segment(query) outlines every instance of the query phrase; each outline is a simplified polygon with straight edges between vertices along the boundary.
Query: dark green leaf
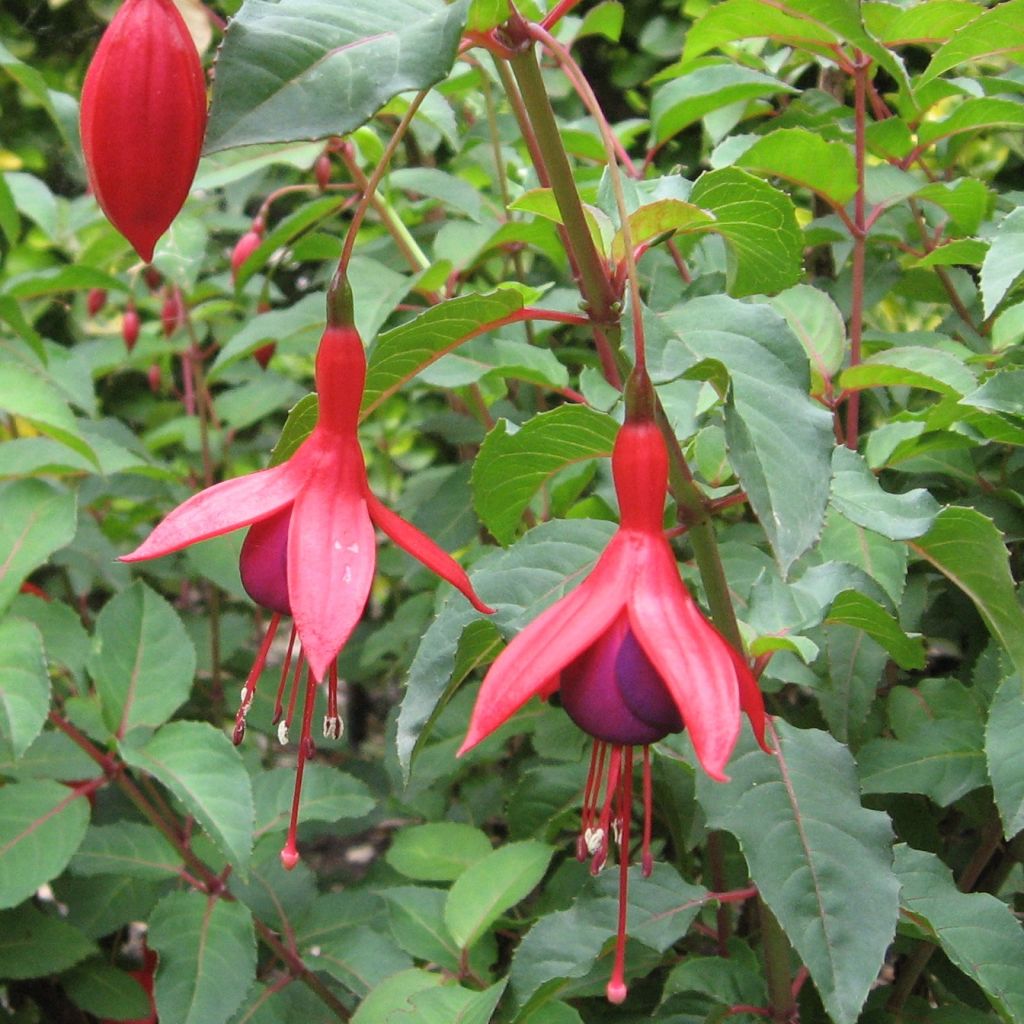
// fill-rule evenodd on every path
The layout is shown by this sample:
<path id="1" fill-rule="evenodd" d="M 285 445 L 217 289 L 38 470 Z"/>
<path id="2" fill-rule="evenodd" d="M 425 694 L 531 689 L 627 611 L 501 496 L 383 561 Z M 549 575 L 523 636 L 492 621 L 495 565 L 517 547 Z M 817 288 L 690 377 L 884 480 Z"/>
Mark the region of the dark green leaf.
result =
<path id="1" fill-rule="evenodd" d="M 467 5 L 466 1 L 447 6 L 439 0 L 382 0 L 371 7 L 351 7 L 318 0 L 249 0 L 230 24 L 218 56 L 215 83 L 205 146 L 209 153 L 239 145 L 312 139 L 346 134 L 367 121 L 387 100 L 404 91 L 424 89 L 445 77 L 454 60 Z"/>
<path id="2" fill-rule="evenodd" d="M 75 498 L 73 494 L 54 488 L 39 480 L 19 480 L 0 487 L 0 505 L 5 513 L 0 518 L 0 611 L 4 611 L 14 598 L 25 578 L 54 552 L 68 544 L 74 536 L 77 524 Z"/>
<path id="3" fill-rule="evenodd" d="M 522 428 L 510 435 L 507 420 L 499 420 L 485 440 L 474 463 L 473 474 L 474 505 L 482 522 L 501 543 L 507 545 L 514 537 L 524 511 L 535 494 L 555 473 L 579 462 L 610 455 L 619 425 L 609 416 L 579 405 L 563 405 L 549 412 L 535 416 Z"/>
<path id="4" fill-rule="evenodd" d="M 870 597 L 855 591 L 845 591 L 836 598 L 826 620 L 830 623 L 842 623 L 863 631 L 885 648 L 900 667 L 907 669 L 923 669 L 925 665 L 925 650 L 922 636 L 917 634 L 909 635 L 903 631 L 896 619 Z"/>
<path id="5" fill-rule="evenodd" d="M 49 711 L 50 697 L 50 682 L 43 654 L 42 638 L 34 625 L 22 619 L 9 618 L 0 622 L 0 741 L 11 750 L 15 758 L 20 758 L 40 733 Z"/>
<path id="6" fill-rule="evenodd" d="M 991 704 L 985 734 L 985 749 L 989 776 L 992 782 L 995 801 L 999 811 L 1006 839 L 1011 839 L 1024 828 L 1024 744 L 1020 741 L 1024 733 L 1024 696 L 1019 675 L 1008 676 L 1001 684 Z"/>
<path id="7" fill-rule="evenodd" d="M 25 781 L 0 787 L 0 908 L 13 907 L 29 897 L 43 884 L 61 873 L 81 842 L 89 822 L 89 804 L 85 797 L 58 783 L 50 781 Z"/>
<path id="8" fill-rule="evenodd" d="M 160 955 L 155 985 L 155 996 L 159 1018 L 181 1024 L 224 1024 L 239 1005 L 255 979 L 256 945 L 251 913 L 242 904 L 208 897 L 199 892 L 175 892 L 163 898 L 154 910 L 149 922 L 148 943 Z"/>
<path id="9" fill-rule="evenodd" d="M 724 828 L 737 837 L 760 893 L 780 923 L 799 956 L 807 966 L 831 1018 L 839 1024 L 854 1023 L 883 962 L 896 926 L 899 887 L 891 865 L 892 830 L 886 815 L 862 808 L 854 763 L 847 749 L 824 732 L 796 729 L 776 719 L 774 758 L 749 745 L 729 764 L 730 784 L 715 783 L 698 772 L 697 793 L 712 828 Z"/>
<path id="10" fill-rule="evenodd" d="M 54 916 L 43 912 L 29 903 L 0 913 L 0 978 L 16 980 L 49 975 L 67 969 L 96 951 L 96 947 L 78 929 Z"/>
<path id="11" fill-rule="evenodd" d="M 1018 208 L 1003 219 L 997 229 L 981 268 L 980 286 L 985 316 L 989 317 L 1024 274 L 1024 208 Z M 1024 123 L 1024 107 L 1020 108 Z"/>
<path id="12" fill-rule="evenodd" d="M 209 835 L 227 859 L 244 874 L 251 854 L 253 838 L 253 801 L 250 780 L 237 749 L 223 733 L 206 723 L 180 720 L 163 726 L 142 747 L 122 743 L 121 754 L 128 765 L 151 774 L 177 797 Z"/>
<path id="13" fill-rule="evenodd" d="M 351 775 L 327 765 L 312 762 L 305 765 L 299 815 L 301 821 L 321 821 L 333 823 L 345 818 L 359 818 L 373 810 L 375 801 L 365 783 Z M 254 836 L 258 838 L 268 833 L 286 828 L 290 817 L 295 774 L 292 768 L 277 768 L 257 775 L 253 784 L 255 819 Z"/>
<path id="14" fill-rule="evenodd" d="M 116 875 L 163 880 L 178 875 L 182 865 L 181 858 L 164 836 L 152 826 L 135 822 L 120 821 L 106 825 L 95 825 L 88 830 L 82 843 L 70 864 L 70 870 L 77 875 Z"/>
<path id="15" fill-rule="evenodd" d="M 106 604 L 98 617 L 88 667 L 101 701 L 104 719 L 110 731 L 122 737 L 136 727 L 154 728 L 162 724 L 188 698 L 195 670 L 194 648 L 177 613 L 164 599 L 138 580 Z"/>
<path id="16" fill-rule="evenodd" d="M 902 888 L 901 903 L 916 922 L 924 924 L 952 962 L 979 985 L 1004 1021 L 1024 1021 L 1024 976 L 1019 966 L 1024 960 L 1024 935 L 1011 909 L 988 893 L 961 893 L 957 889 L 946 866 L 933 854 L 922 852 L 901 844 L 896 847 L 896 869 Z"/>
<path id="17" fill-rule="evenodd" d="M 948 507 L 940 512 L 928 534 L 909 544 L 912 550 L 927 560 L 964 592 L 973 602 L 992 633 L 1002 644 L 1011 658 L 1018 672 L 1024 674 L 1024 612 L 1018 602 L 1008 565 L 1008 557 L 1001 533 L 991 521 L 973 508 Z"/>

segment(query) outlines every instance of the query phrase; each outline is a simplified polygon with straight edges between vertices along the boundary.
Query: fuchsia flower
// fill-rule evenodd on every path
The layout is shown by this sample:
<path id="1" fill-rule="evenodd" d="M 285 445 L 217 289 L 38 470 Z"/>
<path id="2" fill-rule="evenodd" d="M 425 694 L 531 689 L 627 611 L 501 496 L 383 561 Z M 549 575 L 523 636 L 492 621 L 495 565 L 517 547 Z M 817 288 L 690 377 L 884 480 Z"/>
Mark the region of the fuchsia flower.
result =
<path id="1" fill-rule="evenodd" d="M 250 529 L 240 557 L 241 578 L 252 599 L 274 613 L 244 689 L 234 732 L 235 743 L 241 742 L 255 687 L 283 614 L 292 616 L 294 624 L 277 698 L 275 721 L 279 721 L 297 634 L 302 652 L 295 664 L 287 716 L 280 722 L 279 736 L 286 741 L 295 706 L 303 663 L 308 666 L 292 818 L 281 860 L 290 868 L 298 861 L 295 836 L 303 766 L 315 750 L 310 734 L 316 687 L 327 676 L 328 708 L 324 723 L 324 736 L 337 739 L 342 729 L 337 709 L 337 656 L 362 616 L 375 570 L 375 526 L 436 573 L 453 584 L 482 612 L 491 611 L 476 595 L 464 570 L 427 536 L 383 505 L 370 491 L 357 431 L 367 365 L 361 340 L 353 326 L 327 326 L 315 362 L 320 415 L 312 433 L 286 463 L 209 487 L 174 509 L 136 550 L 121 559 L 132 562 L 161 556 L 247 525 Z"/>
<path id="2" fill-rule="evenodd" d="M 588 577 L 574 590 L 550 607 L 513 639 L 492 665 L 482 684 L 460 755 L 497 729 L 531 697 L 559 693 L 563 707 L 577 725 L 595 739 L 584 799 L 577 853 L 581 861 L 590 855 L 595 874 L 606 862 L 611 831 L 620 837 L 620 905 L 615 960 L 606 995 L 613 1004 L 625 1000 L 624 959 L 634 746 L 643 746 L 643 806 L 642 866 L 645 875 L 651 872 L 650 836 L 652 805 L 649 744 L 687 728 L 699 761 L 710 776 L 720 781 L 739 733 L 741 710 L 747 714 L 759 743 L 764 747 L 765 714 L 759 688 L 746 662 L 701 614 L 681 579 L 662 525 L 669 457 L 658 428 L 651 422 L 627 422 L 619 431 L 613 454 L 613 474 L 620 507 L 620 526 Z M 604 775 L 604 798 L 598 800 Z"/>

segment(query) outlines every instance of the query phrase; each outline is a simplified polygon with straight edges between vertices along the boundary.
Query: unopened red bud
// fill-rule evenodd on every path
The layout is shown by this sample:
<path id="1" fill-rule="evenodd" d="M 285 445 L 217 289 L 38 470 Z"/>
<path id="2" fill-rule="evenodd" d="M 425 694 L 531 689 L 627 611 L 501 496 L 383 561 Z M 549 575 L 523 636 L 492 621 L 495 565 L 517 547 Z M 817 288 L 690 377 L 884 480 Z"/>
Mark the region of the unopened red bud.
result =
<path id="1" fill-rule="evenodd" d="M 332 175 L 332 166 L 330 158 L 326 152 L 319 155 L 314 165 L 314 173 L 317 184 L 321 190 L 326 190 Z"/>
<path id="2" fill-rule="evenodd" d="M 105 289 L 99 288 L 93 288 L 88 291 L 87 296 L 87 310 L 90 317 L 94 317 L 101 311 L 105 304 L 107 299 L 107 293 Z"/>
<path id="3" fill-rule="evenodd" d="M 253 357 L 264 371 L 276 351 L 276 343 L 272 342 L 258 348 L 253 351 Z"/>
<path id="4" fill-rule="evenodd" d="M 262 241 L 262 236 L 254 230 L 250 230 L 239 239 L 235 246 L 231 256 L 231 265 L 232 281 L 236 281 L 241 267 L 253 252 L 258 248 Z"/>
<path id="5" fill-rule="evenodd" d="M 151 292 L 155 291 L 162 285 L 163 281 L 162 276 L 158 270 L 154 266 L 150 265 L 145 268 L 143 275 L 146 284 Z"/>
<path id="6" fill-rule="evenodd" d="M 171 337 L 184 322 L 185 309 L 180 293 L 177 289 L 172 289 L 167 296 L 161 309 L 161 323 L 165 337 Z"/>
<path id="7" fill-rule="evenodd" d="M 133 303 L 129 303 L 124 312 L 122 319 L 122 337 L 126 348 L 129 353 L 133 350 L 137 342 L 140 331 L 140 317 Z"/>
<path id="8" fill-rule="evenodd" d="M 148 381 L 151 391 L 155 394 L 159 394 L 162 384 L 162 373 L 159 364 L 154 363 L 150 367 L 147 374 Z"/>
<path id="9" fill-rule="evenodd" d="M 166 231 L 185 201 L 197 168 L 207 117 L 206 81 L 197 51 L 183 18 L 171 0 L 126 0 L 103 35 L 84 80 L 80 109 L 81 137 L 90 186 L 103 212 L 146 262 L 150 260 L 157 240 Z"/>

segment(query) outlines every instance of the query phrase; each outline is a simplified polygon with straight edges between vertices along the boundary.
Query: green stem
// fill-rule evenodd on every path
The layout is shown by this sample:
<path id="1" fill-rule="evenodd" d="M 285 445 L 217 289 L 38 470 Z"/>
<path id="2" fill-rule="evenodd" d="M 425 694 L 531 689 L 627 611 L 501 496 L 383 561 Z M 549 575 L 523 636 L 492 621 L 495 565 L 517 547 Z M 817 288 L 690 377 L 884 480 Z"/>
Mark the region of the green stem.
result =
<path id="1" fill-rule="evenodd" d="M 771 1020 L 780 1024 L 785 1024 L 794 1018 L 796 1008 L 792 990 L 791 959 L 788 941 L 781 927 L 763 899 L 758 897 L 758 908 L 761 927 L 761 941 L 764 958 Z"/>
<path id="2" fill-rule="evenodd" d="M 581 288 L 593 321 L 607 333 L 616 335 L 613 346 L 617 348 L 619 313 L 605 266 L 590 234 L 582 204 L 537 59 L 535 48 L 532 44 L 509 62 L 531 123 L 550 183 L 551 188 L 574 253 L 579 271 Z"/>

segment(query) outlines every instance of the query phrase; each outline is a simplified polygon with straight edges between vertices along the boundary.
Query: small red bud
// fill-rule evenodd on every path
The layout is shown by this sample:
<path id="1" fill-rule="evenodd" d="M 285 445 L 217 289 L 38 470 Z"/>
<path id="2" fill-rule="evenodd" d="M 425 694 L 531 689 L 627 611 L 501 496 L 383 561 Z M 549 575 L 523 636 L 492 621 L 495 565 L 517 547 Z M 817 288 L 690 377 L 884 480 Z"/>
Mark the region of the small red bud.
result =
<path id="1" fill-rule="evenodd" d="M 276 350 L 276 343 L 271 342 L 258 348 L 253 351 L 253 357 L 257 362 L 261 368 L 265 370 Z"/>
<path id="2" fill-rule="evenodd" d="M 90 317 L 94 317 L 101 311 L 105 304 L 107 299 L 107 293 L 105 289 L 99 288 L 91 288 L 87 294 L 87 310 Z"/>
<path id="3" fill-rule="evenodd" d="M 143 275 L 146 284 L 151 292 L 155 291 L 161 286 L 163 279 L 159 271 L 154 266 L 150 265 L 145 268 Z"/>
<path id="4" fill-rule="evenodd" d="M 138 340 L 140 329 L 140 318 L 134 303 L 129 302 L 122 317 L 122 336 L 126 349 L 129 353 L 133 350 Z"/>
<path id="5" fill-rule="evenodd" d="M 314 173 L 317 184 L 322 191 L 326 189 L 331 179 L 332 173 L 332 166 L 330 158 L 326 152 L 322 152 L 317 158 L 314 165 Z"/>
<path id="6" fill-rule="evenodd" d="M 183 301 L 177 287 L 169 291 L 161 310 L 161 323 L 165 337 L 170 338 L 184 322 L 185 311 Z"/>
<path id="7" fill-rule="evenodd" d="M 162 382 L 162 373 L 159 364 L 155 363 L 150 366 L 147 376 L 150 389 L 155 395 L 160 393 Z"/>
<path id="8" fill-rule="evenodd" d="M 231 256 L 231 261 L 232 282 L 236 281 L 241 267 L 251 254 L 258 248 L 262 241 L 262 234 L 254 230 L 250 230 L 239 239 L 235 246 Z"/>
<path id="9" fill-rule="evenodd" d="M 126 0 L 103 35 L 85 77 L 80 106 L 81 138 L 90 186 L 103 212 L 148 263 L 155 246 L 184 204 L 197 168 L 207 117 L 206 83 L 198 52 L 182 17 L 171 0 Z"/>

